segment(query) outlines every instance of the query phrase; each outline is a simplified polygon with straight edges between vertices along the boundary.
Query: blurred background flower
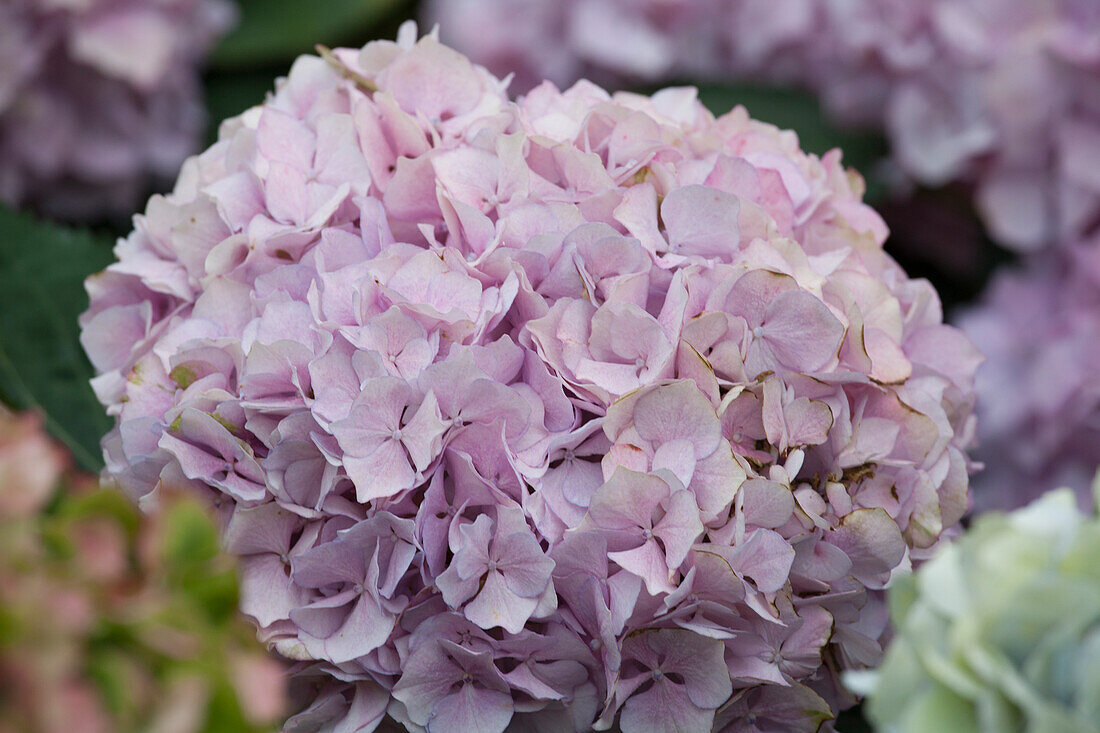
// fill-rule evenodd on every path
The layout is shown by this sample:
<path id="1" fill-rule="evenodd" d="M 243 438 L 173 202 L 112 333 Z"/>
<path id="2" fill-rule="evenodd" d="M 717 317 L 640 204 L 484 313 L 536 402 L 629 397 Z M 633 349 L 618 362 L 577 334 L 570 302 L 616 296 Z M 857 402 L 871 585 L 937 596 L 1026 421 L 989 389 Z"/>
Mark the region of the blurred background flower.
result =
<path id="1" fill-rule="evenodd" d="M 1074 489 L 1084 507 L 1091 507 L 1090 484 L 1100 458 L 1100 245 L 1095 240 L 1066 250 L 1064 256 L 1035 256 L 1021 267 L 1006 268 L 998 272 L 980 301 L 960 314 L 959 322 L 987 357 L 977 379 L 980 442 L 974 456 L 986 466 L 973 480 L 975 511 L 1018 508 L 1045 491 L 1064 486 Z"/>
<path id="2" fill-rule="evenodd" d="M 206 52 L 234 20 L 233 6 L 224 0 L 10 0 L 0 5 L 0 200 L 64 220 L 99 221 L 128 214 L 150 189 L 171 180 L 182 162 L 201 142 L 206 119 L 199 77 Z"/>
<path id="3" fill-rule="evenodd" d="M 183 733 L 272 730 L 282 720 L 286 703 L 283 665 L 266 655 L 237 611 L 237 583 L 234 565 L 220 550 L 218 533 L 206 510 L 192 498 L 164 496 L 157 510 L 143 515 L 118 491 L 96 487 L 95 478 L 68 470 L 66 454 L 45 437 L 35 416 L 0 412 L 0 732 L 107 733 L 119 730 Z"/>
<path id="4" fill-rule="evenodd" d="M 1100 578 L 1095 567 L 1100 545 L 1100 519 L 1080 513 L 1072 491 L 1057 490 L 1008 515 L 993 513 L 980 517 L 966 534 L 944 549 L 915 574 L 899 578 L 889 593 L 896 636 L 879 671 L 850 675 L 849 682 L 858 691 L 871 693 L 864 710 L 879 729 L 907 733 L 931 731 L 1024 731 L 1028 733 L 1081 733 L 1100 730 Z"/>

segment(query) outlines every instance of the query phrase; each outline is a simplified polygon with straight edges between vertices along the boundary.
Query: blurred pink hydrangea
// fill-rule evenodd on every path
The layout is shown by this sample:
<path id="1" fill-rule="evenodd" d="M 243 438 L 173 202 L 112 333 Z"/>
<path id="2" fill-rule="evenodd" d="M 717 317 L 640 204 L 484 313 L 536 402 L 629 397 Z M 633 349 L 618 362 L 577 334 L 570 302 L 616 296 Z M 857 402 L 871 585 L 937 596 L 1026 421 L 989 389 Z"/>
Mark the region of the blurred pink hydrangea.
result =
<path id="1" fill-rule="evenodd" d="M 442 39 L 501 77 L 514 73 L 511 90 L 524 92 L 546 80 L 564 87 L 582 78 L 612 84 L 662 81 L 679 76 L 708 77 L 724 74 L 726 41 L 716 24 L 729 15 L 729 3 L 718 0 L 563 0 L 557 3 L 538 0 L 427 0 L 422 6 L 426 22 L 440 24 Z"/>
<path id="2" fill-rule="evenodd" d="M 0 201 L 68 220 L 98 219 L 130 212 L 153 184 L 170 181 L 187 155 L 198 148 L 205 124 L 198 73 L 203 58 L 215 39 L 231 25 L 234 8 L 224 0 L 5 0 L 0 6 Z"/>
<path id="3" fill-rule="evenodd" d="M 496 72 L 518 69 L 523 88 L 543 75 L 565 84 L 585 76 L 622 83 L 678 78 L 793 82 L 819 92 L 830 110 L 844 122 L 885 127 L 897 162 L 906 175 L 931 186 L 959 179 L 975 185 L 978 205 L 994 239 L 1012 248 L 1026 251 L 1095 230 L 1100 216 L 1100 5 L 1092 0 L 849 0 L 840 3 L 820 0 L 567 0 L 555 3 L 516 3 L 511 0 L 436 0 L 427 4 L 427 18 L 443 20 L 444 38 Z"/>
<path id="4" fill-rule="evenodd" d="M 924 0 L 920 2 L 862 0 L 844 3 L 814 3 L 816 11 L 805 62 L 808 85 L 821 91 L 828 108 L 847 121 L 884 123 L 900 168 L 923 184 L 938 185 L 954 179 L 974 183 L 978 207 L 994 239 L 1017 250 L 1031 250 L 1096 230 L 1100 213 L 1100 5 L 1090 0 Z"/>
<path id="5" fill-rule="evenodd" d="M 742 730 L 813 730 L 852 700 L 835 684 L 838 669 L 876 664 L 887 615 L 879 589 L 967 509 L 973 373 L 980 357 L 960 332 L 943 324 L 939 301 L 928 282 L 909 279 L 882 249 L 886 227 L 861 200 L 862 178 L 842 168 L 838 150 L 820 159 L 800 151 L 796 134 L 751 120 L 741 107 L 715 120 L 688 87 L 614 96 L 587 82 L 562 92 L 547 82 L 513 103 L 500 80 L 409 24 L 397 40 L 300 58 L 266 103 L 222 124 L 219 143 L 186 163 L 173 194 L 154 197 L 106 271 L 90 279 L 82 341 L 99 373 L 93 387 L 118 423 L 104 441 L 108 474 L 140 497 L 181 485 L 210 496 L 225 524 L 227 547 L 244 558 L 242 609 L 321 692 L 289 729 L 308 730 L 345 718 L 354 729 L 372 729 L 388 714 L 411 730 L 500 731 L 511 723 L 553 729 L 704 730 L 734 714 Z"/>
<path id="6" fill-rule="evenodd" d="M 986 466 L 975 481 L 974 500 L 976 510 L 1006 510 L 1021 507 L 1052 488 L 1074 487 L 1083 506 L 1091 504 L 1090 485 L 1100 463 L 1100 304 L 1100 240 L 1066 249 L 1066 257 L 1042 256 L 1025 262 L 1025 268 L 1002 271 L 995 277 L 982 303 L 962 314 L 958 322 L 989 358 L 978 371 L 976 386 L 980 413 L 977 456 Z"/>

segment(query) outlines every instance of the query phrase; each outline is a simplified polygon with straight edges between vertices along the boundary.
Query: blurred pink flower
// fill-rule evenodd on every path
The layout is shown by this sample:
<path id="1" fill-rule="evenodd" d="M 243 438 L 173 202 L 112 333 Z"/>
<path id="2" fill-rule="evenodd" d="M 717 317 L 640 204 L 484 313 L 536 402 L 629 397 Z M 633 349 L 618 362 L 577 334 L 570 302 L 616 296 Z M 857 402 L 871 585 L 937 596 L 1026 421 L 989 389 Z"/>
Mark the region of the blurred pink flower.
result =
<path id="1" fill-rule="evenodd" d="M 153 184 L 164 184 L 199 144 L 205 123 L 198 74 L 205 52 L 233 21 L 233 7 L 223 0 L 61 0 L 11 0 L 0 6 L 0 201 L 32 208 L 50 216 L 71 220 L 101 219 L 128 213 Z"/>
<path id="2" fill-rule="evenodd" d="M 424 22 L 440 24 L 442 39 L 501 77 L 514 73 L 513 91 L 526 92 L 546 79 L 564 87 L 582 78 L 613 84 L 634 81 L 652 82 L 681 77 L 713 76 L 721 72 L 725 42 L 716 26 L 728 13 L 727 3 L 716 0 L 566 0 L 551 3 L 528 0 L 428 0 L 424 10 Z"/>
<path id="3" fill-rule="evenodd" d="M 31 516 L 38 512 L 52 495 L 68 463 L 65 453 L 51 442 L 42 430 L 40 417 L 28 412 L 17 416 L 0 407 L 0 516 L 14 518 Z"/>
<path id="4" fill-rule="evenodd" d="M 1068 486 L 1075 490 L 1083 507 L 1091 505 L 1090 485 L 1100 463 L 1100 349 L 1100 239 L 1065 248 L 1065 256 L 1037 255 L 1018 269 L 1005 269 L 997 273 L 983 300 L 960 315 L 958 323 L 989 357 L 977 374 L 979 424 L 977 456 L 986 466 L 975 480 L 974 503 L 977 511 L 1018 509 L 1048 490 Z"/>
<path id="5" fill-rule="evenodd" d="M 868 1 L 819 5 L 805 61 L 806 83 L 821 92 L 828 107 L 843 120 L 884 124 L 901 168 L 923 184 L 936 185 L 959 179 L 975 185 L 978 207 L 994 240 L 1014 249 L 1032 250 L 1093 231 L 1100 215 L 1100 179 L 1092 162 L 1100 157 L 1100 6 L 1087 0 L 1058 0 L 1042 3 L 1019 0 L 933 0 L 914 3 Z"/>

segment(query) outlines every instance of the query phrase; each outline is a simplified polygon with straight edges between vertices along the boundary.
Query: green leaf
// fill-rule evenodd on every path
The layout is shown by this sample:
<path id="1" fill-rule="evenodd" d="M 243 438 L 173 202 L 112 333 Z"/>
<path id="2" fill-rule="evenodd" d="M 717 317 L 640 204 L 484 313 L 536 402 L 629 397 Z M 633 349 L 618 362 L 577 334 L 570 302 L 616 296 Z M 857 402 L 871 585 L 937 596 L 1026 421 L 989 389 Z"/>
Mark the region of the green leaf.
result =
<path id="1" fill-rule="evenodd" d="M 244 716 L 237 693 L 226 680 L 217 680 L 213 688 L 207 711 L 205 724 L 201 733 L 240 733 L 256 729 L 249 724 Z"/>
<path id="2" fill-rule="evenodd" d="M 132 723 L 134 712 L 132 698 L 134 684 L 140 682 L 142 676 L 146 671 L 131 651 L 104 645 L 89 655 L 86 672 L 89 678 L 96 686 L 110 713 L 124 721 Z"/>
<path id="3" fill-rule="evenodd" d="M 197 576 L 190 579 L 184 589 L 202 610 L 210 622 L 217 624 L 227 624 L 236 616 L 239 603 L 239 584 L 236 572 L 232 568 L 217 572 L 213 572 L 205 576 Z"/>
<path id="4" fill-rule="evenodd" d="M 166 567 L 174 574 L 198 571 L 203 572 L 214 557 L 218 556 L 220 545 L 216 527 L 200 506 L 192 502 L 182 502 L 169 509 L 165 522 L 166 526 L 162 542 L 162 559 Z"/>
<path id="5" fill-rule="evenodd" d="M 131 538 L 137 535 L 141 521 L 141 515 L 135 504 L 120 491 L 112 488 L 102 488 L 89 492 L 60 492 L 61 501 L 54 511 L 54 516 L 67 520 L 81 520 L 96 517 L 113 520 Z"/>
<path id="6" fill-rule="evenodd" d="M 0 396 L 15 409 L 34 409 L 44 413 L 47 430 L 65 444 L 83 468 L 97 471 L 102 465 L 98 441 L 110 429 L 110 421 L 88 384 L 94 373 L 79 342 L 78 316 L 88 305 L 82 281 L 89 275 L 104 268 L 113 258 L 108 240 L 89 233 L 44 223 L 0 206 Z"/>
<path id="7" fill-rule="evenodd" d="M 705 85 L 699 86 L 700 100 L 715 114 L 720 116 L 739 104 L 745 106 L 753 118 L 798 132 L 802 150 L 820 155 L 839 147 L 843 152 L 843 161 L 846 167 L 855 169 L 863 175 L 867 182 L 867 200 L 874 200 L 884 192 L 883 183 L 875 179 L 876 163 L 887 155 L 888 149 L 885 139 L 876 134 L 837 127 L 828 121 L 814 96 L 805 91 L 745 84 L 725 86 Z"/>
<path id="8" fill-rule="evenodd" d="M 303 53 L 312 53 L 316 43 L 334 45 L 345 41 L 358 46 L 371 39 L 366 31 L 408 3 L 402 0 L 238 0 L 240 21 L 236 29 L 223 39 L 213 54 L 212 63 L 219 68 L 235 68 L 287 61 Z"/>

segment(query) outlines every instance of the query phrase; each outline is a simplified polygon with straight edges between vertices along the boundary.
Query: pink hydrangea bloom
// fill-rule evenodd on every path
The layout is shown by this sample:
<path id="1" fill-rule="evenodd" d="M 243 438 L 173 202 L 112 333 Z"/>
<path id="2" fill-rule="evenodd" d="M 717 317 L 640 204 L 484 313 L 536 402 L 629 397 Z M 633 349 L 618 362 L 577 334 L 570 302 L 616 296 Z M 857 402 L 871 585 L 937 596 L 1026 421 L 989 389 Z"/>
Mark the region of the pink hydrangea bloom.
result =
<path id="1" fill-rule="evenodd" d="M 1100 363 L 1100 240 L 1065 249 L 1067 256 L 1032 259 L 1020 270 L 1004 270 L 995 277 L 982 303 L 964 313 L 958 323 L 989 357 L 979 370 L 976 382 L 980 413 L 977 456 L 986 464 L 973 489 L 976 510 L 1017 509 L 1050 489 L 1066 486 L 1074 488 L 1084 506 L 1091 504 L 1090 486 L 1100 461 L 1100 376 L 1095 365 Z"/>
<path id="2" fill-rule="evenodd" d="M 762 700 L 761 720 L 790 715 L 778 707 L 794 703 L 798 726 L 810 730 L 850 701 L 834 682 L 838 669 L 876 663 L 887 616 L 880 591 L 913 550 L 929 546 L 965 512 L 975 349 L 943 319 L 931 285 L 910 279 L 882 250 L 886 227 L 861 200 L 862 179 L 842 168 L 838 150 L 820 159 L 801 152 L 796 135 L 752 120 L 741 107 L 715 120 L 686 88 L 614 96 L 585 81 L 563 92 L 547 82 L 513 103 L 499 79 L 407 24 L 398 39 L 299 59 L 268 102 L 222 124 L 220 141 L 185 165 L 174 193 L 152 199 L 110 268 L 87 281 L 93 304 L 82 319 L 84 344 L 99 373 L 93 385 L 118 424 L 103 442 L 110 475 L 139 497 L 181 484 L 211 496 L 221 512 L 230 549 L 245 558 L 242 608 L 322 692 L 290 725 L 307 730 L 341 719 L 370 730 L 388 715 L 412 730 L 499 731 L 511 723 L 557 730 L 597 728 L 707 730 L 727 701 Z"/>
<path id="3" fill-rule="evenodd" d="M 794 83 L 816 90 L 841 121 L 885 127 L 897 162 L 907 175 L 930 186 L 961 179 L 975 185 L 978 205 L 994 239 L 1016 250 L 1033 249 L 1095 230 L 1100 212 L 1100 7 L 1091 0 L 852 0 L 844 3 L 819 0 L 644 0 L 566 0 L 554 3 L 516 3 L 509 0 L 438 0 L 428 3 L 427 18 L 443 20 L 445 39 L 500 74 L 516 68 L 523 87 L 544 76 L 566 84 L 584 76 L 623 83 L 676 78 L 742 79 Z M 494 18 L 491 29 L 482 19 Z"/>
<path id="4" fill-rule="evenodd" d="M 8 204 L 31 207 L 49 215 L 67 219 L 100 218 L 130 212 L 152 183 L 169 181 L 185 157 L 197 149 L 205 124 L 198 78 L 199 64 L 215 38 L 227 29 L 233 17 L 232 7 L 223 0 L 6 0 L 0 7 L 0 199 Z"/>

